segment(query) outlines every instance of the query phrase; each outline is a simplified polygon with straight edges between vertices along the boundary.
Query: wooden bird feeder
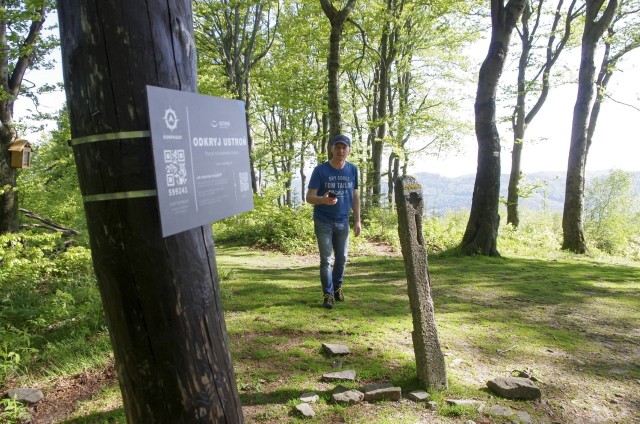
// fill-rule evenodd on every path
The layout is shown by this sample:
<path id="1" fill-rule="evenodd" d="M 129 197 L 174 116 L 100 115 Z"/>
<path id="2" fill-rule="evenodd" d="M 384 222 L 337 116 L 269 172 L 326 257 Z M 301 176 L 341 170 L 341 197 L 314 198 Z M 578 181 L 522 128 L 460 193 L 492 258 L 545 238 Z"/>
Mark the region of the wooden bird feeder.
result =
<path id="1" fill-rule="evenodd" d="M 17 139 L 9 146 L 9 150 L 11 154 L 11 168 L 26 168 L 30 167 L 32 152 L 31 146 L 27 140 L 23 139 Z"/>

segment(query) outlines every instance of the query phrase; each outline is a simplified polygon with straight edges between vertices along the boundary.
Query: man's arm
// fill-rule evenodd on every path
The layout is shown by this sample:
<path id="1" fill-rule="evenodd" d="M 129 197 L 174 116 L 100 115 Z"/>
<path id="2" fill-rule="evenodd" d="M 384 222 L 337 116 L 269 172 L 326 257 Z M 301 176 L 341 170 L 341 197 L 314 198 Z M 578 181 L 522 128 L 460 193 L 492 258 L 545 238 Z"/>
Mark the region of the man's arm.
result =
<path id="1" fill-rule="evenodd" d="M 360 209 L 359 190 L 354 188 L 353 194 L 352 207 L 354 215 L 355 222 L 354 227 L 355 236 L 359 236 L 361 232 L 361 224 Z"/>
<path id="2" fill-rule="evenodd" d="M 306 194 L 305 200 L 309 203 L 315 205 L 322 205 L 320 204 L 329 205 L 335 205 L 339 199 L 329 197 L 328 191 L 324 196 L 317 196 L 318 189 L 309 188 Z"/>

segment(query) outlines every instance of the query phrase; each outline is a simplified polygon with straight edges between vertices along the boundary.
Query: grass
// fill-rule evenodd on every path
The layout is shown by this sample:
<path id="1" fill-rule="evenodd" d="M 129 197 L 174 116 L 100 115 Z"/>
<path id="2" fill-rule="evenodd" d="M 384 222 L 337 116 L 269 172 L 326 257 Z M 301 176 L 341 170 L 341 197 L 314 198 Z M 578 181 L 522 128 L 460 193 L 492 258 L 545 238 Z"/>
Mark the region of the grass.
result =
<path id="1" fill-rule="evenodd" d="M 436 422 L 511 422 L 488 411 L 494 403 L 529 413 L 535 422 L 640 422 L 640 366 L 638 359 L 640 340 L 640 266 L 571 256 L 487 258 L 483 257 L 429 257 L 429 263 L 440 342 L 448 365 L 449 390 L 431 394 L 438 405 L 437 413 L 411 401 L 370 403 L 344 407 L 329 402 L 334 383 L 321 382 L 321 374 L 341 369 L 356 369 L 356 382 L 346 386 L 360 389 L 369 383 L 390 382 L 403 388 L 403 394 L 418 388 L 411 336 L 412 326 L 402 258 L 389 253 L 359 255 L 356 251 L 349 260 L 345 285 L 346 302 L 329 311 L 321 307 L 322 298 L 315 256 L 288 256 L 277 253 L 218 247 L 217 260 L 222 278 L 221 291 L 238 387 L 246 421 L 272 423 L 303 422 L 292 411 L 301 393 L 313 390 L 320 395 L 320 403 L 313 405 L 317 417 L 304 422 L 395 423 Z M 73 411 L 60 421 L 70 423 L 125 423 L 117 384 L 108 381 L 87 398 L 73 404 Z M 53 392 L 79 371 L 70 353 L 64 351 L 59 360 L 43 351 L 44 363 L 35 358 L 14 383 L 27 382 L 42 387 L 45 394 Z M 514 370 L 525 370 L 539 379 L 544 399 L 536 402 L 514 402 L 495 397 L 486 387 L 486 381 L 494 377 L 511 375 Z M 93 359 L 83 359 L 86 367 L 93 371 L 109 368 L 110 355 L 106 334 L 98 334 L 72 349 L 91 353 Z M 326 356 L 320 347 L 323 342 L 347 344 L 352 354 L 338 359 Z M 484 409 L 448 406 L 446 398 L 475 399 L 485 402 Z"/>

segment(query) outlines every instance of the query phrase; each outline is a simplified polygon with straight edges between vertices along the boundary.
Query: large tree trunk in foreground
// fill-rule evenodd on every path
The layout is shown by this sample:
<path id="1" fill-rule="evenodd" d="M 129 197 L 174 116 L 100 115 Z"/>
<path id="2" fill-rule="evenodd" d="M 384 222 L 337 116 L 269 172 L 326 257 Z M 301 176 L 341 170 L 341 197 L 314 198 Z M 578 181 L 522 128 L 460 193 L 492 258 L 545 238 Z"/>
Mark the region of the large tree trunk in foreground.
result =
<path id="1" fill-rule="evenodd" d="M 578 93 L 574 109 L 566 182 L 565 198 L 563 216 L 563 241 L 562 248 L 577 253 L 585 253 L 587 249 L 585 236 L 583 215 L 584 209 L 584 196 L 586 163 L 588 150 L 588 130 L 589 112 L 594 93 L 595 67 L 595 52 L 598 42 L 611 22 L 618 4 L 618 0 L 610 0 L 600 18 L 596 21 L 605 0 L 596 1 L 587 1 L 587 7 L 584 30 L 582 40 L 581 59 L 578 84 Z"/>
<path id="2" fill-rule="evenodd" d="M 506 6 L 501 0 L 492 0 L 492 34 L 489 50 L 480 70 L 475 105 L 475 128 L 478 146 L 478 163 L 470 216 L 460 247 L 462 254 L 480 254 L 490 256 L 498 256 L 497 241 L 499 222 L 499 198 L 501 166 L 500 161 L 501 146 L 496 124 L 496 96 L 498 84 L 507 55 L 511 34 L 526 4 L 526 0 L 510 0 Z"/>
<path id="3" fill-rule="evenodd" d="M 231 360 L 219 293 L 213 239 L 210 226 L 204 226 L 166 238 L 162 237 L 156 196 L 151 143 L 148 136 L 139 138 L 127 138 L 78 144 L 73 147 L 84 201 L 94 265 L 110 332 L 128 423 L 235 423 L 243 421 Z M 131 131 L 148 131 L 150 127 L 145 88 L 146 84 L 196 92 L 196 71 L 190 0 L 178 0 L 170 2 L 74 0 L 58 0 L 64 75 L 73 138 Z"/>

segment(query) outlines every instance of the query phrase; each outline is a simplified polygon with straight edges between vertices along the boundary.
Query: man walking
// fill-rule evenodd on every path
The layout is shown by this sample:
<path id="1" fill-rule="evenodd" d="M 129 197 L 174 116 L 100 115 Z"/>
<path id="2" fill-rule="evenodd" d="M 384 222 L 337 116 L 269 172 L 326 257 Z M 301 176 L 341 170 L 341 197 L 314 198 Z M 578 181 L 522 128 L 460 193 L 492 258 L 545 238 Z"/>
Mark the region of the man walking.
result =
<path id="1" fill-rule="evenodd" d="M 315 167 L 310 179 L 306 196 L 306 201 L 314 206 L 314 228 L 318 244 L 320 256 L 320 278 L 324 295 L 323 306 L 328 309 L 332 309 L 335 301 L 344 301 L 344 294 L 342 288 L 344 273 L 348 251 L 349 223 L 350 210 L 353 209 L 355 223 L 354 230 L 356 236 L 360 235 L 361 227 L 358 183 L 358 171 L 356 166 L 346 160 L 350 152 L 351 142 L 348 136 L 338 135 L 331 140 L 331 159 Z M 331 263 L 332 250 L 334 255 L 334 262 L 332 268 Z"/>

